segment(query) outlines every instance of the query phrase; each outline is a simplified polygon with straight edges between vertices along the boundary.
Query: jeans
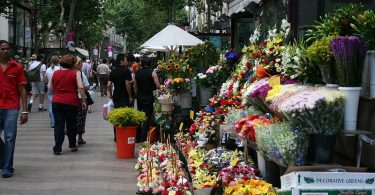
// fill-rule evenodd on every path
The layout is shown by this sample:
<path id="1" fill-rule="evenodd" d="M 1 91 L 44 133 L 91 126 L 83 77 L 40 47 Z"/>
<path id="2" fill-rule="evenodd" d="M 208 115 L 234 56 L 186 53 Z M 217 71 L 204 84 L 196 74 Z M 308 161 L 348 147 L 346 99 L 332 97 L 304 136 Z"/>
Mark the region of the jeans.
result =
<path id="1" fill-rule="evenodd" d="M 78 107 L 76 106 L 66 104 L 58 103 L 52 103 L 52 108 L 54 116 L 55 124 L 54 130 L 55 146 L 53 147 L 53 151 L 56 152 L 61 152 L 65 136 L 64 131 L 65 131 L 65 127 L 66 125 L 68 139 L 69 141 L 69 148 L 74 148 L 76 147 L 77 125 L 76 126 L 77 119 Z"/>
<path id="2" fill-rule="evenodd" d="M 0 109 L 0 134 L 1 136 L 2 131 L 4 131 L 4 135 L 5 145 L 0 136 L 0 146 L 1 145 L 3 146 L 1 147 L 0 148 L 0 164 L 2 163 L 3 164 L 2 171 L 4 173 L 9 173 L 7 172 L 13 173 L 14 169 L 13 168 L 13 158 L 14 154 L 16 137 L 17 133 L 17 122 L 19 109 Z"/>
<path id="3" fill-rule="evenodd" d="M 107 89 L 108 79 L 108 75 L 106 74 L 100 74 L 99 76 L 100 88 L 101 96 L 107 95 Z"/>
<path id="4" fill-rule="evenodd" d="M 51 127 L 54 127 L 55 124 L 54 117 L 52 109 L 52 100 L 53 94 L 49 89 L 47 92 L 47 96 L 49 101 L 48 103 L 48 107 L 50 122 Z"/>

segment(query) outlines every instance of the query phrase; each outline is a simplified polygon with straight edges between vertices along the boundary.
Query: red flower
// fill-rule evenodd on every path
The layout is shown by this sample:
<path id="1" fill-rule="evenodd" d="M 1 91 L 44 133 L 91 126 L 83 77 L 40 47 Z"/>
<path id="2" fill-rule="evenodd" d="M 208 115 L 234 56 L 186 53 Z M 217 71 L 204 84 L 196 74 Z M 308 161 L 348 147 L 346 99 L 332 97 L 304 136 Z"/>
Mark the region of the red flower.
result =
<path id="1" fill-rule="evenodd" d="M 254 53 L 253 52 L 252 57 L 256 59 L 260 57 L 260 53 Z"/>
<path id="2" fill-rule="evenodd" d="M 246 62 L 246 66 L 249 70 L 253 68 L 252 67 L 250 62 Z"/>
<path id="3" fill-rule="evenodd" d="M 165 182 L 164 184 L 164 188 L 167 189 L 171 187 L 171 184 L 169 182 Z"/>
<path id="4" fill-rule="evenodd" d="M 246 74 L 244 73 L 246 72 L 241 72 L 240 76 L 243 78 L 244 78 Z"/>
<path id="5" fill-rule="evenodd" d="M 266 46 L 267 45 L 267 41 L 264 41 L 259 44 L 262 46 Z"/>
<path id="6" fill-rule="evenodd" d="M 182 190 L 178 190 L 176 193 L 176 195 L 183 195 L 183 194 Z"/>

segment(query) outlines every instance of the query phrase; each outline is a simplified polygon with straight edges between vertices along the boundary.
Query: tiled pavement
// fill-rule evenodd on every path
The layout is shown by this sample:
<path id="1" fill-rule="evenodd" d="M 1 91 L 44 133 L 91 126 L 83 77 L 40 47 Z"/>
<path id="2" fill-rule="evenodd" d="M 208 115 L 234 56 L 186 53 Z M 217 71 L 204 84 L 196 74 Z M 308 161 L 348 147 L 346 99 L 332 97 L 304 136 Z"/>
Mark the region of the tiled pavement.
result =
<path id="1" fill-rule="evenodd" d="M 113 132 L 111 124 L 103 120 L 101 107 L 108 99 L 97 94 L 93 108 L 92 113 L 88 113 L 86 127 L 86 133 L 83 138 L 87 141 L 87 144 L 80 146 L 78 153 L 72 153 L 68 148 L 66 137 L 62 153 L 60 156 L 53 155 L 52 148 L 54 143 L 53 130 L 49 126 L 48 112 L 36 112 L 37 102 L 34 103 L 34 107 L 32 111 L 29 115 L 29 122 L 25 125 L 19 126 L 18 131 L 14 163 L 15 172 L 13 177 L 6 179 L 0 178 L 0 195 L 17 195 L 21 194 L 30 195 L 115 195 L 128 195 L 135 194 L 137 173 L 134 169 L 136 159 L 122 160 L 116 158 L 116 146 L 113 140 Z"/>

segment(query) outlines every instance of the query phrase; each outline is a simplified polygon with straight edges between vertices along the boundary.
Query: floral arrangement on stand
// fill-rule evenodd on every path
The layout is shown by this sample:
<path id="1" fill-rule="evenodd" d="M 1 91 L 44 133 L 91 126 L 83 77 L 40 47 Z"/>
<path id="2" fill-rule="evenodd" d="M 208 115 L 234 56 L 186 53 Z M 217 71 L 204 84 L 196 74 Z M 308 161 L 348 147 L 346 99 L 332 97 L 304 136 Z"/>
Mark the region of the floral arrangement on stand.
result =
<path id="1" fill-rule="evenodd" d="M 172 94 L 168 88 L 162 85 L 163 86 L 159 87 L 161 88 L 154 91 L 154 96 L 158 101 L 161 104 L 172 104 L 174 103 L 173 99 L 173 95 Z"/>
<path id="2" fill-rule="evenodd" d="M 173 54 L 170 59 L 169 59 L 165 62 L 160 62 L 158 65 L 158 69 L 159 69 L 165 72 L 166 78 L 164 82 L 165 87 L 172 89 L 176 92 L 182 92 L 180 91 L 190 90 L 191 86 L 192 85 L 191 80 L 193 77 L 194 70 L 190 67 L 189 63 L 189 59 L 186 58 L 182 56 L 178 56 L 177 54 Z"/>
<path id="3" fill-rule="evenodd" d="M 220 65 L 211 66 L 207 69 L 205 73 L 198 73 L 196 79 L 197 77 L 197 82 L 201 87 L 206 88 L 215 88 L 220 87 L 221 84 L 226 81 L 229 75 L 227 74 L 230 72 L 228 68 L 226 66 L 219 64 Z"/>

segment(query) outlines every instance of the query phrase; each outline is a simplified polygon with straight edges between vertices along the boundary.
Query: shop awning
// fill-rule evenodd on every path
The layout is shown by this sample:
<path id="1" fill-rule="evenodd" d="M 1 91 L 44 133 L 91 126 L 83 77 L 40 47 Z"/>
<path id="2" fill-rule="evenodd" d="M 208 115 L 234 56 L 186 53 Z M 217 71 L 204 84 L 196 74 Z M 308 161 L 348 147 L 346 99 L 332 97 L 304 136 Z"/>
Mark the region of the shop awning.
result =
<path id="1" fill-rule="evenodd" d="M 237 13 L 244 12 L 246 7 L 252 2 L 257 3 L 257 4 L 261 2 L 261 0 L 236 0 L 230 3 L 229 4 L 228 16 L 230 16 Z"/>
<path id="2" fill-rule="evenodd" d="M 80 54 L 84 56 L 89 57 L 89 52 L 87 50 L 79 48 L 76 47 L 75 50 L 80 53 Z"/>

